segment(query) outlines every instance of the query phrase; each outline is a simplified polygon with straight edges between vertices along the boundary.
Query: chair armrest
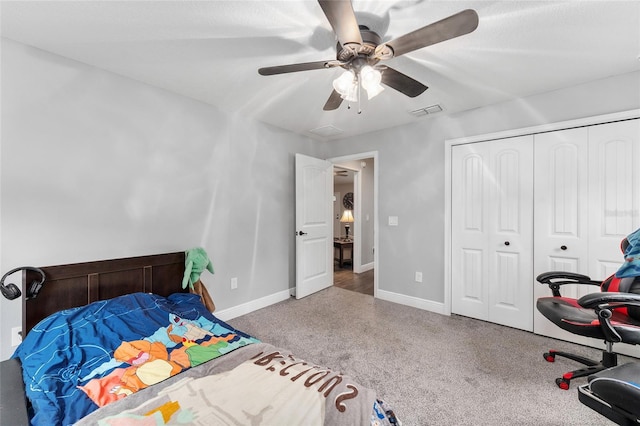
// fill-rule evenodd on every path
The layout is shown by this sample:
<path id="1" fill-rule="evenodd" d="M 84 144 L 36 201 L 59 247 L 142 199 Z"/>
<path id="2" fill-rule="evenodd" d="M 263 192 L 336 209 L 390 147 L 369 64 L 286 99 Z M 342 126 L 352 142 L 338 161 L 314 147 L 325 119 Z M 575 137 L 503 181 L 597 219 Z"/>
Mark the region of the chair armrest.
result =
<path id="1" fill-rule="evenodd" d="M 11 359 L 0 362 L 0 424 L 5 425 L 29 425 L 29 419 L 27 409 L 27 405 L 20 361 L 16 359 Z"/>
<path id="2" fill-rule="evenodd" d="M 631 293 L 609 292 L 599 292 L 588 294 L 582 297 L 577 301 L 579 305 L 585 308 L 589 308 L 594 309 L 600 306 L 603 307 L 615 308 L 631 306 L 636 306 L 640 307 L 640 294 Z"/>
<path id="3" fill-rule="evenodd" d="M 640 294 L 628 293 L 606 292 L 600 292 L 586 295 L 578 299 L 577 303 L 581 306 L 588 309 L 593 309 L 598 316 L 601 328 L 608 342 L 621 342 L 622 338 L 612 325 L 611 320 L 613 314 L 613 310 L 617 308 L 636 307 L 640 307 Z"/>
<path id="4" fill-rule="evenodd" d="M 558 271 L 551 271 L 549 272 L 541 273 L 535 279 L 542 284 L 548 285 L 555 297 L 560 297 L 561 295 L 559 290 L 561 285 L 572 284 L 578 284 L 595 285 L 600 286 L 601 282 L 592 280 L 589 276 L 570 272 Z"/>

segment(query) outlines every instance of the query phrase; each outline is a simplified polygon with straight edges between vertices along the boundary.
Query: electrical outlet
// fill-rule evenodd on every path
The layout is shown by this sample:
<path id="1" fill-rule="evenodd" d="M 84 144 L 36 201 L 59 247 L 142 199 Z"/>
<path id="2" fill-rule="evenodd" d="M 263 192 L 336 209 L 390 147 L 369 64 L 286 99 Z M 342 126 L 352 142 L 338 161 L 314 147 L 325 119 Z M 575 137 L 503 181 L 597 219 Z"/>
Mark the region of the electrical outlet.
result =
<path id="1" fill-rule="evenodd" d="M 236 277 L 232 278 L 231 279 L 231 288 L 232 290 L 237 289 L 238 285 L 238 278 Z"/>
<path id="2" fill-rule="evenodd" d="M 22 339 L 21 331 L 21 327 L 13 327 L 11 330 L 11 346 L 13 347 L 17 346 L 21 343 Z"/>
<path id="3" fill-rule="evenodd" d="M 415 271 L 415 282 L 421 283 L 423 281 L 423 277 L 422 272 Z"/>

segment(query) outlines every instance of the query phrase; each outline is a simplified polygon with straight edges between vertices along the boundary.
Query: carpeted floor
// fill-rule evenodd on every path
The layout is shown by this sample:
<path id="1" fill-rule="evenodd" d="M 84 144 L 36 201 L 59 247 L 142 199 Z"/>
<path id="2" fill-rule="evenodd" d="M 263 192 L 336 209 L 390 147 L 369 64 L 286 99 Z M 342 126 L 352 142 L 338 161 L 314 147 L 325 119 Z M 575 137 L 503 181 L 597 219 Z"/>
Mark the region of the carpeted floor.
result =
<path id="1" fill-rule="evenodd" d="M 378 395 L 392 406 L 405 425 L 611 425 L 609 421 L 580 403 L 577 394 L 577 386 L 587 379 L 577 379 L 568 391 L 560 390 L 553 381 L 566 371 L 579 367 L 575 362 L 559 358 L 555 363 L 547 363 L 541 354 L 550 348 L 578 353 L 593 358 L 599 358 L 599 350 L 540 336 L 527 332 L 455 315 L 449 317 L 376 299 L 371 296 L 331 287 L 301 300 L 291 299 L 229 321 L 231 325 L 247 332 L 266 342 L 288 349 L 301 358 L 347 373 L 359 380 L 361 384 L 377 390 Z M 622 357 L 621 362 L 627 362 L 630 358 Z"/>

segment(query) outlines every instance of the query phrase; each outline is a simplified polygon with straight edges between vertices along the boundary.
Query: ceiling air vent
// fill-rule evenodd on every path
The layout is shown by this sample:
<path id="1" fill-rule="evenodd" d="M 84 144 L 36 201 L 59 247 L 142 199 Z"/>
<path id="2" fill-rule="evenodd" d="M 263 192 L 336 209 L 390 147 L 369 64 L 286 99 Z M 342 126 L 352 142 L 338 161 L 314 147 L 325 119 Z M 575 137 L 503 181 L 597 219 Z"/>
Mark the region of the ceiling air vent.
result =
<path id="1" fill-rule="evenodd" d="M 442 111 L 443 110 L 441 106 L 437 104 L 429 106 L 412 111 L 411 110 L 411 114 L 417 117 L 425 116 L 426 115 L 430 114 L 434 114 Z"/>
<path id="2" fill-rule="evenodd" d="M 328 137 L 337 135 L 343 133 L 343 130 L 336 127 L 332 125 L 325 125 L 327 126 L 323 126 L 310 130 L 309 131 L 309 132 L 323 137 Z"/>

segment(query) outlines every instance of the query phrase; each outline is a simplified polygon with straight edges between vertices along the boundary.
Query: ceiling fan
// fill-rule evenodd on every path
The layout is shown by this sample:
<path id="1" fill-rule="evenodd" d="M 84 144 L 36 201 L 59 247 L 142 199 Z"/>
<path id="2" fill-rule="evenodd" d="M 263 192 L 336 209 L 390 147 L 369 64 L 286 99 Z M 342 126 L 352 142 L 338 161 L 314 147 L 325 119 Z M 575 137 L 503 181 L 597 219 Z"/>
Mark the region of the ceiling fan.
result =
<path id="1" fill-rule="evenodd" d="M 336 59 L 259 68 L 258 73 L 264 76 L 327 68 L 342 67 L 347 71 L 333 82 L 334 89 L 323 107 L 325 111 L 337 109 L 345 98 L 349 102 L 359 102 L 362 87 L 366 90 L 369 100 L 383 90 L 382 83 L 410 97 L 416 97 L 426 90 L 427 86 L 390 67 L 378 63 L 413 51 L 431 45 L 473 32 L 478 27 L 478 15 L 474 10 L 468 9 L 384 43 L 379 35 L 365 26 L 358 25 L 355 14 L 350 0 L 318 0 L 319 4 L 332 27 L 338 41 Z"/>

